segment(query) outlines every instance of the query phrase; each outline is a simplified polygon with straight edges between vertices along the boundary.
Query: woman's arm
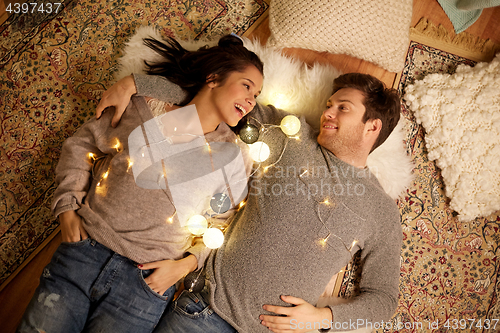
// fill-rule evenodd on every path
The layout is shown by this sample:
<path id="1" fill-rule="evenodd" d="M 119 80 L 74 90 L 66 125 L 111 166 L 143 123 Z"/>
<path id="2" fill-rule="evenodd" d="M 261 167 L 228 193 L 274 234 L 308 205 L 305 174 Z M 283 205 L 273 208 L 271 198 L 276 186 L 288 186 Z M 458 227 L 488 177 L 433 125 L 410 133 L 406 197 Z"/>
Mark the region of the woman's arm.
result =
<path id="1" fill-rule="evenodd" d="M 55 171 L 55 179 L 57 187 L 54 193 L 52 205 L 52 209 L 54 216 L 58 217 L 61 226 L 62 242 L 76 242 L 87 238 L 88 236 L 82 225 L 81 217 L 76 212 L 80 207 L 86 197 L 92 181 L 92 169 L 94 160 L 107 154 L 98 146 L 97 137 L 104 138 L 107 126 L 103 126 L 105 121 L 98 121 L 92 119 L 79 128 L 74 135 L 66 139 L 62 147 L 60 158 Z"/>
<path id="2" fill-rule="evenodd" d="M 154 291 L 161 295 L 163 295 L 167 289 L 189 273 L 195 270 L 198 267 L 197 258 L 192 254 L 182 259 L 176 260 L 165 260 L 138 265 L 138 268 L 143 270 L 154 269 L 155 271 L 146 278 L 145 281 L 150 287 Z"/>

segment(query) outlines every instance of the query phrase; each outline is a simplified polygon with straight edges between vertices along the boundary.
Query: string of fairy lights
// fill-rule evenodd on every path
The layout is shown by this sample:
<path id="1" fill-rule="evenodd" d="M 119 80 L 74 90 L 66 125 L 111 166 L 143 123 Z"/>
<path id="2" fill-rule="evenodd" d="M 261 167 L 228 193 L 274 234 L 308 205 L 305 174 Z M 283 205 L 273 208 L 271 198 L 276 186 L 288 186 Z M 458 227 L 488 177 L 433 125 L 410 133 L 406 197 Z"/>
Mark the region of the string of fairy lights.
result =
<path id="1" fill-rule="evenodd" d="M 280 125 L 264 124 L 253 118 L 260 127 L 247 122 L 239 132 L 239 138 L 249 146 L 249 156 L 258 164 L 251 175 L 258 171 L 262 167 L 264 172 L 279 163 L 287 147 L 289 140 L 300 140 L 298 133 L 301 127 L 301 121 L 294 115 L 287 115 L 281 120 Z M 210 218 L 226 212 L 234 205 L 239 211 L 245 204 L 245 199 L 239 203 L 234 203 L 226 191 L 222 193 L 216 193 L 211 196 L 209 209 L 206 209 L 204 214 L 194 214 L 187 220 L 186 227 L 194 237 L 202 237 L 204 245 L 210 249 L 220 248 L 224 241 L 224 227 L 212 225 Z M 279 156 L 275 161 L 265 166 L 261 166 L 269 157 L 271 152 L 270 148 L 263 140 L 269 131 L 278 128 L 286 135 L 285 143 Z M 349 248 L 340 236 L 333 234 L 325 223 L 321 214 L 321 206 L 332 208 L 336 206 L 327 197 L 323 201 L 317 201 L 316 214 L 320 222 L 328 231 L 327 236 L 319 239 L 318 244 L 323 247 L 327 246 L 331 237 L 338 239 L 352 256 L 351 250 L 358 243 L 355 239 Z M 92 164 L 92 176 L 96 182 L 96 193 L 104 195 L 103 185 L 111 171 L 109 167 L 99 177 L 95 179 L 95 166 L 104 156 L 98 156 L 91 152 L 87 154 Z M 185 278 L 185 288 L 191 291 L 200 291 L 204 285 L 204 279 L 199 279 L 202 269 L 189 274 Z M 119 152 L 124 149 L 122 145 L 117 138 L 112 148 Z M 175 210 L 173 214 L 166 219 L 166 223 L 172 224 L 178 210 Z M 305 183 L 304 176 L 309 172 L 306 168 L 299 176 L 300 180 Z M 129 156 L 127 172 L 133 167 L 134 162 Z M 211 154 L 211 147 L 209 142 L 205 141 L 207 153 Z M 165 174 L 161 174 L 158 179 L 158 183 L 166 178 Z M 167 197 L 175 208 L 172 200 L 164 189 Z M 332 215 L 333 209 L 328 210 Z M 240 180 L 246 182 L 247 178 Z M 166 137 L 167 141 L 172 139 Z"/>

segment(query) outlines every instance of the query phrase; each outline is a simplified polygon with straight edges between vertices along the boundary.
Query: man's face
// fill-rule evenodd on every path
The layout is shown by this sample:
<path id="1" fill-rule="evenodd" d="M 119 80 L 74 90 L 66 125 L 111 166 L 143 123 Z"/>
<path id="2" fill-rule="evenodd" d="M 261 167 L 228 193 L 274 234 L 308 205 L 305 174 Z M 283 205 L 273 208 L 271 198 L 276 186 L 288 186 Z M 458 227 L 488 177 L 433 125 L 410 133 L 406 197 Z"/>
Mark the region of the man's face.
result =
<path id="1" fill-rule="evenodd" d="M 353 88 L 343 88 L 331 96 L 327 103 L 327 108 L 323 113 L 320 120 L 321 124 L 320 131 L 317 140 L 319 144 L 329 150 L 338 157 L 355 154 L 362 145 L 365 131 L 365 125 L 362 121 L 365 111 L 365 107 L 363 104 L 364 96 L 362 92 Z"/>

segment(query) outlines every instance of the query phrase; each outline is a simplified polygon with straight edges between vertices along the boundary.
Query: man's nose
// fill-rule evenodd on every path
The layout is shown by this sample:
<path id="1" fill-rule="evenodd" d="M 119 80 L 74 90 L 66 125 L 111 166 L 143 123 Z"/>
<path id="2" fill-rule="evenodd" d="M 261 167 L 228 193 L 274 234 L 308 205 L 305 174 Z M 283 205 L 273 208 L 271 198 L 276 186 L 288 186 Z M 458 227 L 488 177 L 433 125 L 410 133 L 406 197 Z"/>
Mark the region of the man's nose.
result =
<path id="1" fill-rule="evenodd" d="M 336 115 L 334 108 L 332 107 L 327 107 L 323 112 L 324 116 L 329 119 L 331 119 L 335 118 L 335 113 Z"/>

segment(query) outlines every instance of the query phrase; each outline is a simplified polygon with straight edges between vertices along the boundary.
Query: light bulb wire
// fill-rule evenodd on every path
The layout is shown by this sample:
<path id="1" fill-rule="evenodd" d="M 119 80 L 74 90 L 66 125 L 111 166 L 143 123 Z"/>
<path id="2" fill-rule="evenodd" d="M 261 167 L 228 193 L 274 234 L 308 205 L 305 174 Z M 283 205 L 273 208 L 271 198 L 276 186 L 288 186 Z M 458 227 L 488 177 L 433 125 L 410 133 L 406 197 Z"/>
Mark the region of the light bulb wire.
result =
<path id="1" fill-rule="evenodd" d="M 352 247 L 348 247 L 342 238 L 331 231 L 322 218 L 320 209 L 322 204 L 326 206 L 332 205 L 332 203 L 326 202 L 321 202 L 313 198 L 316 203 L 316 209 L 315 211 L 318 218 L 321 223 L 328 231 L 328 235 L 321 240 L 324 240 L 324 245 L 328 245 L 334 247 L 328 243 L 328 237 L 332 236 L 339 240 L 347 251 L 349 252 L 352 261 L 353 256 L 352 251 L 353 245 L 357 243 L 356 239 L 351 246 Z M 306 170 L 299 175 L 299 179 L 307 186 L 310 185 L 301 177 L 308 172 L 307 168 Z M 330 218 L 334 211 L 335 207 L 328 211 L 330 212 L 327 219 Z M 343 202 L 341 204 L 345 206 Z"/>

